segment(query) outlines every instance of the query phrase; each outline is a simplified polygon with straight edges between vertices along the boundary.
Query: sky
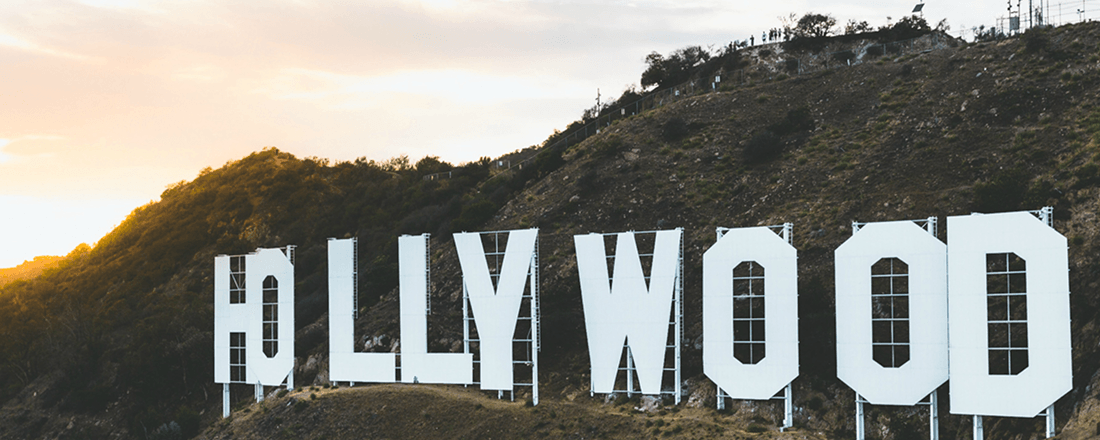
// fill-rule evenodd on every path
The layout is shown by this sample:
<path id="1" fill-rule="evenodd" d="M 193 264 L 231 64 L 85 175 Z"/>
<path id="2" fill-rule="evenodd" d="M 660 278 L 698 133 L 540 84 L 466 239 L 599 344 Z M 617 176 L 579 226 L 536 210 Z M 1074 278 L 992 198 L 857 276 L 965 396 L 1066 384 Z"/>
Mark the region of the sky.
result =
<path id="1" fill-rule="evenodd" d="M 648 52 L 667 53 L 687 45 L 721 46 L 781 25 L 778 17 L 809 12 L 829 13 L 842 23 L 852 19 L 880 26 L 911 12 L 917 0 L 854 1 L 606 0 L 368 0 L 357 1 L 215 0 L 0 0 L 0 268 L 15 266 L 38 255 L 64 255 L 81 243 L 92 244 L 120 223 L 134 208 L 156 201 L 167 185 L 195 178 L 204 167 L 216 168 L 270 145 L 300 157 L 352 160 L 362 157 L 379 161 L 404 154 L 414 161 L 429 154 L 456 164 L 532 146 L 574 120 L 600 96 L 614 99 L 639 78 Z M 923 10 L 930 24 L 946 18 L 954 34 L 1006 14 L 1003 1 L 929 2 Z"/>

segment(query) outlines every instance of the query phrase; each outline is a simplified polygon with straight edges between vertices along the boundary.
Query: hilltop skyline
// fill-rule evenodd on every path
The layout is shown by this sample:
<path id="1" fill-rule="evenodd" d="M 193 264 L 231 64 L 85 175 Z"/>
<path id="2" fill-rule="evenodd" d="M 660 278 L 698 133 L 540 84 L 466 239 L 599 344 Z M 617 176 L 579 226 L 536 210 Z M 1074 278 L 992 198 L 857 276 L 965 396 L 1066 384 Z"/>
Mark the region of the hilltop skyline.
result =
<path id="1" fill-rule="evenodd" d="M 618 97 L 645 70 L 644 56 L 653 51 L 664 53 L 689 45 L 718 46 L 755 36 L 780 25 L 779 16 L 812 12 L 831 14 L 841 25 L 851 19 L 880 26 L 909 14 L 916 1 L 863 4 L 841 1 L 738 5 L 717 1 L 585 1 L 393 0 L 334 5 L 292 1 L 235 3 L 106 0 L 17 2 L 0 11 L 0 102 L 0 222 L 0 267 L 11 267 L 40 255 L 63 255 L 81 242 L 94 243 L 136 207 L 157 199 L 166 186 L 271 145 L 301 157 L 353 160 L 360 157 L 381 161 L 404 154 L 412 161 L 431 154 L 456 164 L 536 145 L 596 103 L 597 89 L 604 101 Z M 927 3 L 923 11 L 930 24 L 947 18 L 955 35 L 972 26 L 993 24 L 1004 11 L 1002 2 L 986 1 L 964 5 Z"/>

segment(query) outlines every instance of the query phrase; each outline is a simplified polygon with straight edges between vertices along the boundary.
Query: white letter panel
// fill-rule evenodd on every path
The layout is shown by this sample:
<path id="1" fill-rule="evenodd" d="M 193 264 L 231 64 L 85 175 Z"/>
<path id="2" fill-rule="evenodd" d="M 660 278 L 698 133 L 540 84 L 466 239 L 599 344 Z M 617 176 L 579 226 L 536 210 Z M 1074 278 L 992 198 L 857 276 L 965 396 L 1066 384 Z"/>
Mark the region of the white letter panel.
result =
<path id="1" fill-rule="evenodd" d="M 255 252 L 245 256 L 246 277 L 245 304 L 230 304 L 229 291 L 230 256 L 216 256 L 215 261 L 215 348 L 215 383 L 229 383 L 229 332 L 246 332 L 245 382 L 252 384 L 259 383 L 265 386 L 279 386 L 293 369 L 294 356 L 294 267 L 280 249 L 259 249 Z M 273 358 L 267 358 L 263 350 L 262 332 L 263 328 L 262 312 L 263 282 L 269 276 L 274 276 L 278 283 L 278 352 Z"/>
<path id="2" fill-rule="evenodd" d="M 730 229 L 718 242 L 705 252 L 703 259 L 703 359 L 704 373 L 732 398 L 761 400 L 769 399 L 798 376 L 797 250 L 766 227 Z M 744 364 L 733 356 L 733 268 L 745 261 L 754 261 L 764 268 L 765 356 L 758 364 Z"/>
<path id="3" fill-rule="evenodd" d="M 589 351 L 591 361 L 592 391 L 599 393 L 612 393 L 624 342 L 629 342 L 642 393 L 653 395 L 660 393 L 673 296 L 677 281 L 681 230 L 657 231 L 649 285 L 647 289 L 633 232 L 620 233 L 617 237 L 613 280 L 609 281 L 603 235 L 598 234 L 574 235 Z"/>
<path id="4" fill-rule="evenodd" d="M 868 223 L 835 250 L 837 357 L 838 377 L 871 404 L 913 406 L 948 380 L 947 271 L 947 246 L 912 221 Z M 886 368 L 872 358 L 872 311 L 871 282 L 872 266 L 882 258 L 898 258 L 908 265 L 908 286 L 909 360 L 898 368 Z"/>
<path id="5" fill-rule="evenodd" d="M 469 384 L 473 382 L 472 377 L 473 358 L 469 353 L 427 353 L 427 269 L 428 259 L 427 253 L 428 235 L 412 236 L 406 235 L 399 237 L 399 243 L 401 357 L 401 381 L 407 383 L 432 383 Z"/>
<path id="6" fill-rule="evenodd" d="M 513 390 L 513 351 L 512 342 L 523 295 L 532 261 L 538 229 L 509 231 L 504 258 L 497 287 L 492 284 L 480 233 L 455 233 L 454 238 L 460 261 L 463 277 L 473 311 L 479 339 L 480 367 L 480 388 L 494 390 Z"/>
<path id="7" fill-rule="evenodd" d="M 330 352 L 329 369 L 329 380 L 334 381 L 391 383 L 396 381 L 396 356 L 392 353 L 355 353 L 354 348 L 354 324 L 353 313 L 354 303 L 353 272 L 355 265 L 353 248 L 355 244 L 355 239 L 329 239 L 328 245 L 329 313 L 329 348 Z"/>
<path id="8" fill-rule="evenodd" d="M 224 255 L 215 256 L 214 293 L 214 373 L 215 383 L 230 383 L 230 360 L 229 356 L 230 346 L 230 340 L 229 333 L 234 332 L 246 332 L 249 317 L 245 310 L 246 304 L 230 304 L 229 294 L 230 280 L 230 256 Z"/>
<path id="9" fill-rule="evenodd" d="M 1063 236 L 1027 212 L 948 217 L 948 228 L 950 356 L 951 374 L 951 413 L 956 414 L 1020 417 L 1034 417 L 1071 389 L 1072 383 L 1067 241 Z M 1029 366 L 1017 375 L 989 375 L 986 275 L 986 255 L 992 253 L 1014 253 L 1026 261 L 1026 296 Z"/>
<path id="10" fill-rule="evenodd" d="M 254 253 L 246 256 L 246 306 L 250 317 L 246 339 L 247 343 L 247 359 L 249 383 L 259 382 L 266 386 L 279 386 L 293 369 L 294 357 L 295 304 L 294 299 L 294 267 L 281 249 L 259 249 Z M 269 276 L 274 276 L 278 283 L 278 353 L 272 358 L 267 358 L 263 351 L 263 325 L 262 316 L 263 282 Z"/>

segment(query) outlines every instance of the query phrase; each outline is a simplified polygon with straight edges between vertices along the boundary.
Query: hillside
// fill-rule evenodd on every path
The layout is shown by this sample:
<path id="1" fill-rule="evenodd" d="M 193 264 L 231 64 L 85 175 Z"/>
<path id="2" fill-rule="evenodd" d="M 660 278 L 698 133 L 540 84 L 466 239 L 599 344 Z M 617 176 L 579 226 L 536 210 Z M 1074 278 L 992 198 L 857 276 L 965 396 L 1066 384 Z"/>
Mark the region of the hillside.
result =
<path id="1" fill-rule="evenodd" d="M 911 219 L 988 212 L 1055 206 L 1055 228 L 1069 238 L 1075 389 L 1057 403 L 1059 438 L 1089 438 L 1099 422 L 1100 315 L 1097 212 L 1100 204 L 1100 24 L 1088 23 L 1029 33 L 1019 38 L 896 57 L 803 75 L 760 78 L 725 91 L 701 94 L 612 123 L 598 134 L 564 150 L 544 150 L 529 166 L 490 178 L 488 160 L 457 167 L 434 160 L 338 163 L 298 158 L 269 148 L 167 190 L 160 201 L 138 209 L 92 250 L 67 257 L 60 268 L 34 280 L 0 287 L 0 399 L 0 438 L 148 437 L 174 420 L 184 436 L 228 437 L 387 438 L 421 434 L 445 438 L 540 437 L 795 438 L 852 438 L 854 393 L 836 379 L 831 252 L 851 234 L 851 222 Z M 539 407 L 525 407 L 523 390 L 512 404 L 471 388 L 385 385 L 328 389 L 325 238 L 359 236 L 362 287 L 356 339 L 370 341 L 371 350 L 388 351 L 397 343 L 396 236 L 402 233 L 433 233 L 432 314 L 429 320 L 429 350 L 446 352 L 460 339 L 461 282 L 451 232 L 517 228 L 539 227 L 544 328 Z M 587 353 L 572 239 L 573 234 L 685 227 L 685 402 L 678 407 L 637 400 L 589 398 Z M 739 402 L 723 414 L 712 410 L 714 389 L 701 373 L 701 262 L 718 226 L 772 225 L 792 221 L 799 255 L 800 377 L 794 383 L 796 429 L 781 434 L 774 428 L 782 417 L 777 403 Z M 212 383 L 212 257 L 286 245 L 297 244 L 296 383 L 304 389 L 254 406 L 246 389 L 236 390 L 233 420 L 220 420 L 220 387 Z M 926 409 L 871 407 L 866 421 L 871 439 L 927 438 Z M 1041 420 L 991 419 L 986 420 L 986 439 L 1026 439 L 1041 431 Z M 941 389 L 943 438 L 969 438 L 970 418 L 947 415 L 948 395 Z M 423 180 L 423 176 L 453 169 L 459 172 L 451 179 Z"/>

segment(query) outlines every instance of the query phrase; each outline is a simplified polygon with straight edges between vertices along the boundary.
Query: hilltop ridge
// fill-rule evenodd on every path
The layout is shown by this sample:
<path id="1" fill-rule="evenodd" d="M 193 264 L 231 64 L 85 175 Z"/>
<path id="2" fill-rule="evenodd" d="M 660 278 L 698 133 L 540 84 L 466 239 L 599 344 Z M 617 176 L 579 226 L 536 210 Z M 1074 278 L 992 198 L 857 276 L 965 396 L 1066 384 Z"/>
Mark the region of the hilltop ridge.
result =
<path id="1" fill-rule="evenodd" d="M 0 287 L 13 282 L 35 278 L 47 270 L 57 266 L 62 258 L 59 256 L 38 256 L 19 265 L 11 268 L 4 268 L 0 269 Z"/>

